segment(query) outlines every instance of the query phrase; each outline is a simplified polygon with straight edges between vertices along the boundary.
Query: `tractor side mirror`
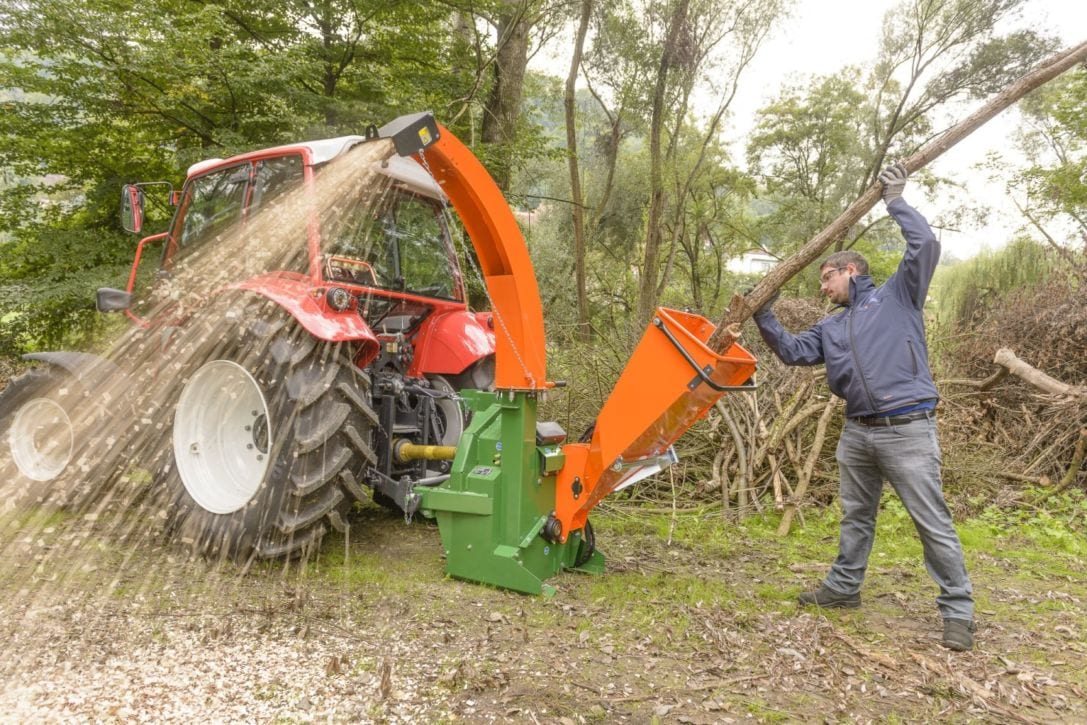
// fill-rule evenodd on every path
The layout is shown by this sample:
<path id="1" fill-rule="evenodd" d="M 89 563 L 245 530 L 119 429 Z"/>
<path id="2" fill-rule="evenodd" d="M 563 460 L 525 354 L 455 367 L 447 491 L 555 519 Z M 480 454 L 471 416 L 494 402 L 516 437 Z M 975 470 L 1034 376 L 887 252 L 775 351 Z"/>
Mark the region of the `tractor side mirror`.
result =
<path id="1" fill-rule="evenodd" d="M 121 222 L 123 229 L 131 233 L 139 233 L 142 229 L 144 214 L 144 198 L 142 190 L 136 185 L 124 185 L 122 190 L 121 213 Z"/>
<path id="2" fill-rule="evenodd" d="M 124 291 L 111 288 L 98 288 L 96 296 L 96 309 L 100 312 L 114 312 L 127 310 L 131 306 L 132 294 Z"/>

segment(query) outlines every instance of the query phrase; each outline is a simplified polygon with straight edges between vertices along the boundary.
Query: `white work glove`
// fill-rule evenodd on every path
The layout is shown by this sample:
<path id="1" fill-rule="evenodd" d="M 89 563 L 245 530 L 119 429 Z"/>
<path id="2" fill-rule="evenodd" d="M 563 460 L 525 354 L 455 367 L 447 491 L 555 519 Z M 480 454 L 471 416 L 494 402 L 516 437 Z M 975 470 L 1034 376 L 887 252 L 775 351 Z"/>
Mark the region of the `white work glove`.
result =
<path id="1" fill-rule="evenodd" d="M 906 184 L 908 173 L 904 166 L 899 161 L 884 169 L 877 178 L 882 185 L 882 199 L 887 204 L 901 197 Z"/>

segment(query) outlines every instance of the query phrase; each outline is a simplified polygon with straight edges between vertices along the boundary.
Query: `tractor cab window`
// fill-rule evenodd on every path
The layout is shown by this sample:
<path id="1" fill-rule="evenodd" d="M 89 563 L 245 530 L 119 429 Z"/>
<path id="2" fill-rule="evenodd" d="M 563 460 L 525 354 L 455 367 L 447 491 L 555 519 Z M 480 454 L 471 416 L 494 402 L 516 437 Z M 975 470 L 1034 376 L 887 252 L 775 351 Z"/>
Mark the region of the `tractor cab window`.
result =
<path id="1" fill-rule="evenodd" d="M 275 158 L 267 159 L 256 162 L 253 190 L 247 214 L 250 217 L 262 207 L 270 205 L 286 193 L 300 187 L 303 180 L 302 156 L 294 154 Z"/>
<path id="2" fill-rule="evenodd" d="M 351 219 L 325 230 L 328 243 L 325 250 L 326 274 L 330 280 L 353 282 L 362 285 L 446 299 L 459 299 L 460 291 L 459 276 L 451 260 L 453 256 L 448 231 L 437 202 L 394 187 L 371 206 L 357 205 Z"/>
<path id="3" fill-rule="evenodd" d="M 294 238 L 286 256 L 282 252 L 285 245 L 271 243 L 267 238 L 273 226 L 277 234 L 287 234 L 286 228 L 275 219 L 257 224 L 257 214 L 273 209 L 277 203 L 291 198 L 289 192 L 301 188 L 304 178 L 302 156 L 297 153 L 238 165 L 204 174 L 192 180 L 186 188 L 180 227 L 176 237 L 177 243 L 176 256 L 171 257 L 171 264 L 189 256 L 213 240 L 221 241 L 240 224 L 245 224 L 249 231 L 244 243 L 250 252 L 261 251 L 265 256 L 249 254 L 246 260 L 250 263 L 249 274 L 279 269 L 305 272 L 308 268 L 305 243 L 294 244 Z M 304 240 L 304 210 L 283 209 L 289 221 L 296 221 L 300 231 L 298 235 Z"/>
<path id="4" fill-rule="evenodd" d="M 241 219 L 250 170 L 249 163 L 206 174 L 194 179 L 187 190 L 187 203 L 183 224 L 177 239 L 181 251 L 187 253 L 212 239 L 225 233 Z"/>

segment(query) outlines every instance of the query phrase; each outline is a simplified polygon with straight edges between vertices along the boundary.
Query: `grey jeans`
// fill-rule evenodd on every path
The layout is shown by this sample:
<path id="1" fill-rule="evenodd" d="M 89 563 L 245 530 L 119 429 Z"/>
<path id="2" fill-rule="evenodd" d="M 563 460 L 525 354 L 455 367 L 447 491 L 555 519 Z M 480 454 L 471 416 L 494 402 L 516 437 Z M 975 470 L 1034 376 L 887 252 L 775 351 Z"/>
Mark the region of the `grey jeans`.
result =
<path id="1" fill-rule="evenodd" d="M 824 582 L 827 587 L 844 595 L 860 591 L 874 539 L 876 518 L 884 480 L 891 484 L 913 521 L 922 543 L 926 568 L 941 590 L 936 602 L 944 618 L 973 619 L 972 586 L 966 570 L 961 546 L 942 492 L 940 447 L 937 440 L 935 418 L 891 426 L 866 426 L 847 419 L 837 447 L 837 459 L 840 470 L 840 497 L 843 513 L 840 529 L 839 553 Z"/>

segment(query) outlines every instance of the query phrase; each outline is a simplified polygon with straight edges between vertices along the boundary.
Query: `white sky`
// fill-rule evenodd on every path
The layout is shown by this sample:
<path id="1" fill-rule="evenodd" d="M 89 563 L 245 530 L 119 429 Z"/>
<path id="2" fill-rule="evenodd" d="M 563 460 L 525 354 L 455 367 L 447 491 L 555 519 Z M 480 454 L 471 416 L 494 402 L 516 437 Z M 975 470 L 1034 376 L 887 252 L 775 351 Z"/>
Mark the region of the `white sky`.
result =
<path id="1" fill-rule="evenodd" d="M 785 81 L 808 74 L 829 74 L 849 64 L 865 67 L 876 55 L 884 15 L 898 0 L 797 0 L 794 14 L 763 47 L 745 76 L 733 106 L 733 131 L 727 137 L 742 150 L 745 136 L 752 128 L 756 111 L 775 97 Z M 1023 222 L 999 179 L 990 181 L 987 173 L 976 168 L 991 152 L 998 152 L 1011 162 L 1018 162 L 1013 136 L 1018 123 L 1018 112 L 1012 107 L 935 160 L 929 168 L 938 175 L 960 182 L 965 188 L 926 199 L 916 188 L 905 196 L 936 225 L 941 215 L 957 205 L 986 206 L 992 210 L 985 225 L 959 224 L 958 231 L 938 230 L 946 252 L 964 259 L 985 248 L 994 249 L 1004 245 Z M 1087 2 L 1072 0 L 1032 0 L 1015 27 L 1029 26 L 1060 38 L 1066 47 L 1087 39 Z M 956 117 L 962 118 L 982 102 L 970 100 Z"/>
<path id="2" fill-rule="evenodd" d="M 734 149 L 737 163 L 744 164 L 745 137 L 753 127 L 757 110 L 775 97 L 786 82 L 802 79 L 805 75 L 833 73 L 847 65 L 866 66 L 875 60 L 884 15 L 898 0 L 796 0 L 792 16 L 780 24 L 774 36 L 766 42 L 742 79 L 725 136 Z M 1013 139 L 1018 120 L 1017 110 L 1010 108 L 932 163 L 929 168 L 941 177 L 959 182 L 964 188 L 942 192 L 939 198 L 927 198 L 915 188 L 905 196 L 937 226 L 945 213 L 956 208 L 985 206 L 991 210 L 984 225 L 959 224 L 957 231 L 937 229 L 946 253 L 965 259 L 983 249 L 1002 247 L 1023 223 L 999 180 L 989 181 L 987 173 L 975 168 L 992 152 L 999 152 L 1010 161 L 1018 161 Z M 1087 3 L 1082 0 L 1031 0 L 1014 28 L 1029 26 L 1060 38 L 1066 47 L 1087 38 Z M 569 63 L 569 44 L 550 53 L 539 53 L 532 65 L 543 71 L 564 77 Z M 981 103 L 971 100 L 955 116 L 961 119 Z"/>

